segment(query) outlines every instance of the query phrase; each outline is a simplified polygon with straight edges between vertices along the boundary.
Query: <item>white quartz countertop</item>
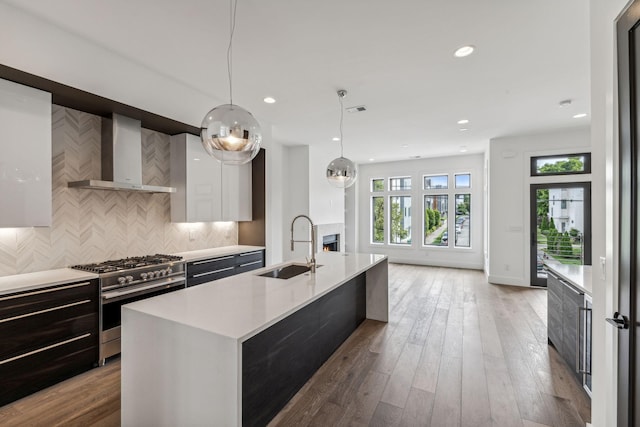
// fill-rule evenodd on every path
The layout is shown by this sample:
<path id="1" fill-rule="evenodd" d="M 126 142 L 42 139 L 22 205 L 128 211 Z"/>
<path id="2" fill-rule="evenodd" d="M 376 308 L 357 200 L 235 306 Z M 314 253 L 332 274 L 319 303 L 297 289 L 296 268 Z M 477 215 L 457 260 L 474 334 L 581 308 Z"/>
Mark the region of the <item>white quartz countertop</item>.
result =
<path id="1" fill-rule="evenodd" d="M 68 268 L 57 269 L 0 277 L 0 295 L 52 286 L 67 283 L 98 278 L 97 274 L 76 270 Z"/>
<path id="2" fill-rule="evenodd" d="M 258 274 L 289 263 L 279 264 L 192 287 L 123 306 L 123 310 L 133 310 L 170 321 L 211 332 L 221 336 L 243 341 L 334 289 L 386 259 L 385 255 L 330 252 L 317 254 L 318 269 L 315 275 L 307 273 L 285 280 L 258 276 Z M 299 265 L 305 262 L 294 261 Z"/>
<path id="3" fill-rule="evenodd" d="M 265 249 L 265 247 L 258 246 L 238 245 L 231 246 L 228 246 L 199 250 L 176 253 L 174 255 L 183 257 L 186 262 L 196 261 L 211 258 L 231 255 Z"/>
<path id="4" fill-rule="evenodd" d="M 592 267 L 583 265 L 567 265 L 554 262 L 547 262 L 545 264 L 547 268 L 582 291 L 591 296 L 592 294 Z"/>

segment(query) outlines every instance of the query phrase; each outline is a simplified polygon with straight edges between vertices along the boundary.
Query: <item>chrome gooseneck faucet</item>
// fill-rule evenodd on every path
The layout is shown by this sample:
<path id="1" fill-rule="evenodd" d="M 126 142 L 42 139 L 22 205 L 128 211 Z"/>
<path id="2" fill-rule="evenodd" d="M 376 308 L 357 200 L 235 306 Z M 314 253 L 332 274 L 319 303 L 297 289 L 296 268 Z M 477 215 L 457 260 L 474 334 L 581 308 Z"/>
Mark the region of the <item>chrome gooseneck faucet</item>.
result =
<path id="1" fill-rule="evenodd" d="M 310 272 L 315 274 L 316 268 L 316 233 L 313 222 L 310 217 L 302 214 L 294 218 L 291 224 L 291 251 L 295 250 L 294 249 L 294 243 L 298 242 L 307 243 L 311 243 L 311 258 L 308 262 L 308 266 L 310 267 Z M 298 218 L 303 218 L 307 219 L 310 224 L 311 228 L 311 240 L 294 240 L 294 224 Z"/>

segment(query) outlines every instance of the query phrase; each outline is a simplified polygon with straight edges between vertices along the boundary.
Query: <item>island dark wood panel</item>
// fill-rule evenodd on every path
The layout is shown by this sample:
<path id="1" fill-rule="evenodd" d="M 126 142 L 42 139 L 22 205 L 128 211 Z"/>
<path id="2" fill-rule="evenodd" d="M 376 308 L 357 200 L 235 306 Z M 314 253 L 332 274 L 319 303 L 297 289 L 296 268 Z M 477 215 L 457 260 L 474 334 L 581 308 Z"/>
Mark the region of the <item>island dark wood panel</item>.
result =
<path id="1" fill-rule="evenodd" d="M 347 338 L 351 335 L 366 317 L 366 275 L 361 274 L 348 282 L 258 334 L 243 343 L 242 386 L 242 425 L 247 426 L 264 426 L 271 420 Z"/>

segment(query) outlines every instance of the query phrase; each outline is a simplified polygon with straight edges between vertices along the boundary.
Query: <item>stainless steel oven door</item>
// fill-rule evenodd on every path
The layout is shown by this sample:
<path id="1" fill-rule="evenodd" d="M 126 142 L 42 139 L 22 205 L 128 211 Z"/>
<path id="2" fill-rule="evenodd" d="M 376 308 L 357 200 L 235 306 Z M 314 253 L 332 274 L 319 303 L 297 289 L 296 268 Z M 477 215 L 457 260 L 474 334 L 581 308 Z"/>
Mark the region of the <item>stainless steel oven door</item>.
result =
<path id="1" fill-rule="evenodd" d="M 106 359 L 112 356 L 119 354 L 121 350 L 121 306 L 129 303 L 185 288 L 186 282 L 184 274 L 177 277 L 171 277 L 150 283 L 145 283 L 108 291 L 102 292 L 101 319 L 100 360 L 100 364 L 103 365 Z"/>

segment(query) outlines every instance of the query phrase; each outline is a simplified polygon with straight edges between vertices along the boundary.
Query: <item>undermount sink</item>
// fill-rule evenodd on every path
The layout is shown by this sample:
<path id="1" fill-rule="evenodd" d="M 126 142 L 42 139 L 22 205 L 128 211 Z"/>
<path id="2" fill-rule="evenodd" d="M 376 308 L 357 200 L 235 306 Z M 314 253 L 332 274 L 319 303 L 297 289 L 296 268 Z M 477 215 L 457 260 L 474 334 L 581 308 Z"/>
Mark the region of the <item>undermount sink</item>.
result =
<path id="1" fill-rule="evenodd" d="M 274 269 L 270 270 L 259 275 L 259 276 L 273 278 L 284 279 L 288 279 L 310 271 L 311 268 L 309 266 L 297 264 L 289 264 L 289 265 L 278 267 Z M 316 266 L 320 268 L 320 265 Z"/>

